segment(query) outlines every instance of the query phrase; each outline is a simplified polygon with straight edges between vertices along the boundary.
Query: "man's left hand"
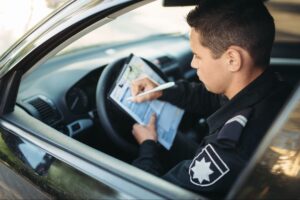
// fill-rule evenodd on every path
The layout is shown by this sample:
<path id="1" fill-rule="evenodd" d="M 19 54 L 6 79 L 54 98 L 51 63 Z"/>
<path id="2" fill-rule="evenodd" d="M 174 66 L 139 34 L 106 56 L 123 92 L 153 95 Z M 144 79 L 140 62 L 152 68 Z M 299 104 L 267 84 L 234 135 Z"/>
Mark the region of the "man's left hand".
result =
<path id="1" fill-rule="evenodd" d="M 134 124 L 133 127 L 132 132 L 134 136 L 138 143 L 138 144 L 142 144 L 144 141 L 148 140 L 152 140 L 156 142 L 157 142 L 156 124 L 156 116 L 157 115 L 153 114 L 152 115 L 148 124 L 149 125 L 144 126 L 139 124 Z"/>

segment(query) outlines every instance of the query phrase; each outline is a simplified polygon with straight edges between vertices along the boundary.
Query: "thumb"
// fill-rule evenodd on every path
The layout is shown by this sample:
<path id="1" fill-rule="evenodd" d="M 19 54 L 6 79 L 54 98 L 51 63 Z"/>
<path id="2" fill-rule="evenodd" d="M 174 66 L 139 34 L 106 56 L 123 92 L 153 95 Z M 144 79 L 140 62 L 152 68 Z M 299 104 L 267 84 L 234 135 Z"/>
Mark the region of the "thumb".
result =
<path id="1" fill-rule="evenodd" d="M 149 119 L 148 127 L 155 130 L 156 128 L 156 115 L 154 112 L 151 116 L 150 121 Z"/>

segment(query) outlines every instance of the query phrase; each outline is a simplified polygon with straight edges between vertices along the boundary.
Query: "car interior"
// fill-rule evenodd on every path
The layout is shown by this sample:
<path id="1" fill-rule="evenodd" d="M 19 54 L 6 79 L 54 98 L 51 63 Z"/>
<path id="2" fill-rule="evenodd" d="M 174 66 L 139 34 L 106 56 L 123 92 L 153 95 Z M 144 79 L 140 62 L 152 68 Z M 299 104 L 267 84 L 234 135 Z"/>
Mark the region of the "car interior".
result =
<path id="1" fill-rule="evenodd" d="M 174 15 L 178 11 L 178 7 L 163 7 L 161 2 L 154 2 L 125 15 L 110 24 L 101 27 L 70 45 L 77 48 L 68 47 L 60 53 L 43 64 L 28 72 L 23 78 L 18 95 L 18 104 L 31 115 L 39 119 L 50 126 L 71 137 L 97 149 L 115 156 L 120 156 L 120 154 L 114 154 L 114 150 L 118 149 L 118 141 L 111 141 L 110 133 L 106 133 L 98 119 L 102 113 L 97 112 L 96 101 L 96 92 L 97 84 L 105 67 L 111 63 L 121 58 L 126 58 L 130 53 L 134 53 L 157 66 L 166 76 L 168 80 L 174 80 L 185 79 L 191 81 L 198 81 L 195 71 L 190 66 L 192 55 L 189 45 L 188 28 L 181 32 L 174 27 L 174 30 L 162 30 L 166 33 L 143 34 L 125 38 L 131 33 L 135 31 L 138 21 L 131 24 L 127 22 L 127 30 L 113 30 L 122 27 L 122 21 L 132 18 L 140 12 L 148 12 L 145 16 L 152 15 L 153 23 L 157 23 L 155 14 L 147 11 L 147 7 L 156 6 L 167 10 L 166 14 L 170 13 Z M 277 41 L 274 46 L 270 67 L 281 74 L 283 78 L 295 86 L 299 78 L 300 72 L 299 63 L 293 61 L 299 57 L 299 45 L 292 41 L 287 42 Z M 198 132 L 205 132 L 205 119 L 186 113 L 179 129 L 194 139 Z M 135 142 L 131 135 L 131 127 L 134 121 L 127 116 L 121 115 L 129 120 L 125 122 L 117 118 L 113 120 L 119 135 L 131 144 L 136 147 Z M 100 43 L 102 38 L 109 31 L 120 31 L 114 35 L 125 34 L 123 42 L 119 38 L 110 42 Z M 191 7 L 184 7 L 180 17 L 184 24 L 184 16 Z M 99 44 L 88 42 L 89 38 L 97 37 L 99 34 Z M 283 39 L 289 33 L 279 32 Z M 114 108 L 110 108 L 114 113 L 123 112 Z M 277 6 L 270 3 L 270 7 L 276 11 Z M 130 157 L 126 159 L 128 151 L 124 156 L 125 161 L 130 161 Z M 295 35 L 293 39 L 299 39 L 300 35 Z M 170 5 L 168 1 L 164 5 Z M 110 80 L 111 86 L 114 80 Z"/>
<path id="2" fill-rule="evenodd" d="M 104 87 L 104 94 L 108 93 L 123 65 L 126 58 L 132 53 L 143 58 L 147 62 L 152 65 L 170 81 L 182 79 L 195 82 L 199 81 L 194 69 L 192 69 L 190 63 L 193 55 L 189 45 L 189 30 L 185 22 L 185 17 L 195 1 L 188 1 L 181 3 L 174 1 L 155 1 L 123 15 L 115 20 L 96 29 L 72 43 L 50 59 L 30 70 L 23 76 L 17 98 L 17 105 L 32 116 L 67 136 L 123 161 L 129 163 L 136 157 L 138 146 L 131 133 L 132 125 L 136 122 L 111 102 L 106 96 L 99 92 L 99 88 Z M 300 18 L 299 12 L 295 9 L 295 5 L 300 9 L 300 4 L 278 1 L 267 1 L 266 4 L 274 18 L 277 28 L 276 38 L 272 53 L 270 66 L 295 88 L 300 78 L 300 25 L 296 25 L 296 18 Z M 178 129 L 189 138 L 200 141 L 207 129 L 205 119 L 186 111 Z M 117 68 L 108 77 L 104 77 L 104 71 L 113 66 Z M 284 17 L 288 14 L 295 18 L 292 23 L 286 23 Z"/>

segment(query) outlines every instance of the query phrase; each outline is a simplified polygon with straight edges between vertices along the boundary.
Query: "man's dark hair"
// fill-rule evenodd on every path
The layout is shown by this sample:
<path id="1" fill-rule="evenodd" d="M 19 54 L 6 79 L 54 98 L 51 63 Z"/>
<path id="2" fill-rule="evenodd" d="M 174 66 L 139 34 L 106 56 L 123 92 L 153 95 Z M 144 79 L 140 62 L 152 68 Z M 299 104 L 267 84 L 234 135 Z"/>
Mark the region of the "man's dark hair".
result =
<path id="1" fill-rule="evenodd" d="M 187 23 L 201 35 L 201 44 L 211 50 L 215 58 L 219 57 L 232 45 L 237 45 L 247 50 L 253 59 L 256 66 L 268 66 L 270 59 L 270 54 L 274 40 L 275 29 L 274 20 L 261 0 L 200 0 L 199 4 L 192 10 L 191 10 L 187 16 Z"/>

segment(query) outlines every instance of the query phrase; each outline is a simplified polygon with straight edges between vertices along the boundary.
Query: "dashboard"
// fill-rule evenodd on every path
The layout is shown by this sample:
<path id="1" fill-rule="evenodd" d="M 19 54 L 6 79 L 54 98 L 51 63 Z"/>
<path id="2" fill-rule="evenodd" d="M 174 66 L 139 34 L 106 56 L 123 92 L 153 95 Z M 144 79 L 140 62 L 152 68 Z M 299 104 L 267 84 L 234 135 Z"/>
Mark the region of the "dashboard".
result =
<path id="1" fill-rule="evenodd" d="M 96 98 L 95 93 L 98 80 L 102 71 L 102 67 L 91 72 L 82 79 L 79 81 L 71 88 L 67 91 L 65 99 L 66 100 L 66 104 L 70 111 L 74 114 L 83 114 L 95 109 L 96 105 L 95 98 Z"/>

